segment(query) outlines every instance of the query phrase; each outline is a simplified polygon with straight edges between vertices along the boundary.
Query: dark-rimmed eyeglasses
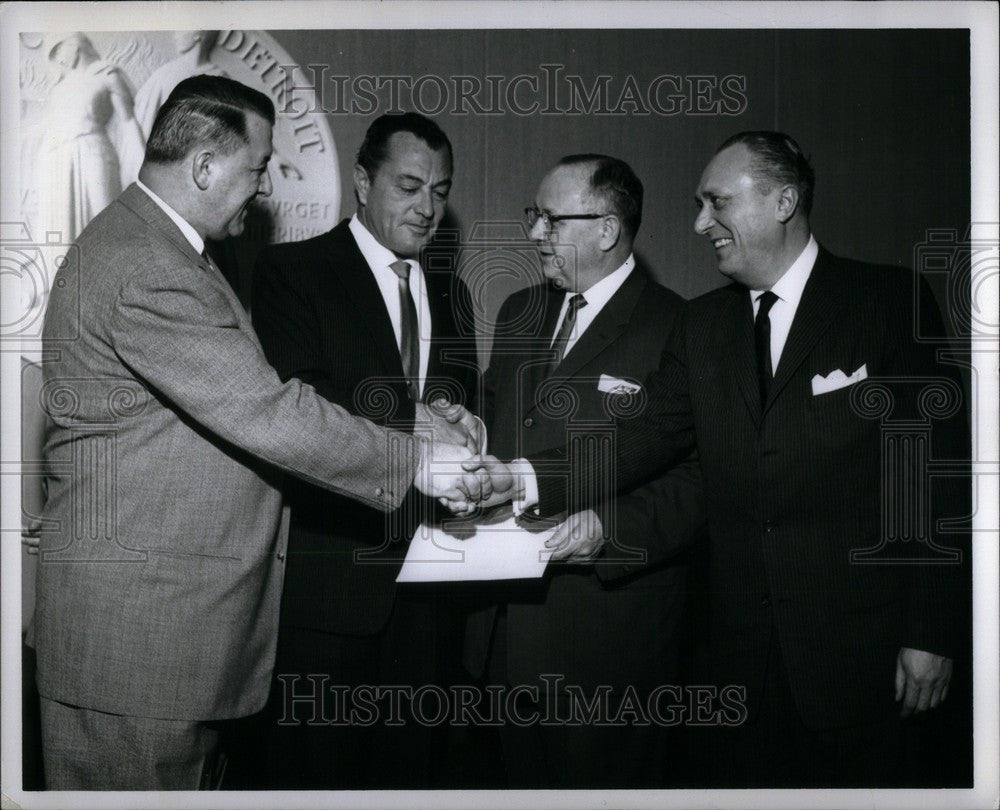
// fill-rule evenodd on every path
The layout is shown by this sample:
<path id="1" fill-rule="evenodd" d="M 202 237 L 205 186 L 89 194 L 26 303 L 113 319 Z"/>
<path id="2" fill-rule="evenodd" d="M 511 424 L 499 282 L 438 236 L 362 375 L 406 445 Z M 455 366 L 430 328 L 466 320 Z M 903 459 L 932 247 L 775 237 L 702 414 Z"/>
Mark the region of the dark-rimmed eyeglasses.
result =
<path id="1" fill-rule="evenodd" d="M 579 220 L 598 219 L 608 215 L 601 213 L 571 214 L 557 215 L 542 211 L 540 211 L 537 207 L 531 206 L 524 209 L 525 215 L 530 228 L 533 228 L 536 223 L 541 220 L 544 230 L 548 231 L 561 221 L 566 220 Z"/>

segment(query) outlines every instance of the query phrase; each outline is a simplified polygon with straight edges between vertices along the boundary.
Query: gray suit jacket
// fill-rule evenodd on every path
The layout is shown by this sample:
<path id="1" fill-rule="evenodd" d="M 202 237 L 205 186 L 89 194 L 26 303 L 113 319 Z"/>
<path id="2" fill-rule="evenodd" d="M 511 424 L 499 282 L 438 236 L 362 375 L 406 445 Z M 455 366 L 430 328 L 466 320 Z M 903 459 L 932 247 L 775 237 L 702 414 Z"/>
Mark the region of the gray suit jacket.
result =
<path id="1" fill-rule="evenodd" d="M 412 482 L 419 451 L 411 435 L 384 430 L 331 404 L 296 379 L 283 384 L 264 358 L 247 316 L 220 273 L 201 258 L 167 216 L 135 185 L 94 219 L 78 240 L 78 258 L 57 273 L 44 328 L 45 363 L 42 402 L 50 417 L 45 446 L 48 489 L 33 635 L 37 652 L 39 692 L 47 698 L 106 712 L 171 719 L 221 719 L 248 715 L 264 706 L 273 665 L 287 531 L 278 484 L 286 472 L 382 509 L 396 508 Z"/>

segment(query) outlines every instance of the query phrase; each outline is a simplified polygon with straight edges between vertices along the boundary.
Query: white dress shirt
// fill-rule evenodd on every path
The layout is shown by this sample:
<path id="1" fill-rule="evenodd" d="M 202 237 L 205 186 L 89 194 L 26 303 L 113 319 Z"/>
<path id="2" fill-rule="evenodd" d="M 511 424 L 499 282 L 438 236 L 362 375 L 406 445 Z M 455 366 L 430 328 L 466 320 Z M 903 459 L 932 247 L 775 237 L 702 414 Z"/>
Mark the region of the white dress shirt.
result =
<path id="1" fill-rule="evenodd" d="M 203 254 L 205 247 L 204 241 L 194 228 L 171 207 L 141 181 L 137 179 L 136 183 L 141 190 L 149 196 L 156 205 L 161 208 L 176 225 L 198 254 Z"/>
<path id="2" fill-rule="evenodd" d="M 632 272 L 635 266 L 634 257 L 631 253 L 620 267 L 582 293 L 587 305 L 578 309 L 573 330 L 568 338 L 563 353 L 564 357 L 569 352 L 607 303 L 614 295 Z M 552 337 L 553 341 L 558 334 L 568 309 L 568 302 L 576 293 L 567 291 L 565 295 Z"/>
<path id="3" fill-rule="evenodd" d="M 355 213 L 348 226 L 362 254 L 373 274 L 383 298 L 395 335 L 397 347 L 401 349 L 402 339 L 402 317 L 397 276 L 390 265 L 401 258 L 381 244 L 361 222 Z M 409 283 L 411 294 L 415 300 L 418 319 L 419 383 L 419 393 L 423 394 L 429 362 L 432 331 L 431 315 L 425 282 L 419 262 L 412 259 L 404 259 L 410 267 Z"/>
<path id="4" fill-rule="evenodd" d="M 780 358 L 804 289 L 818 255 L 818 245 L 814 237 L 810 236 L 809 242 L 792 265 L 770 289 L 778 297 L 768 312 L 770 323 L 770 349 L 773 373 L 777 374 Z M 749 290 L 755 319 L 759 308 L 759 299 L 765 290 Z"/>

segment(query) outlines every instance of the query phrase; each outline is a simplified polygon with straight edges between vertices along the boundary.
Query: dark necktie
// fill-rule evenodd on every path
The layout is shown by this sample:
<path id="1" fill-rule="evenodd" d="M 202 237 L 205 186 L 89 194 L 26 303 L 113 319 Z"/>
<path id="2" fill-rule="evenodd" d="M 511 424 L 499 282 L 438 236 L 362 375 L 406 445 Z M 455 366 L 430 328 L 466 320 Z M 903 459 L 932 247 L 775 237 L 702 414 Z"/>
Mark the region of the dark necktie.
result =
<path id="1" fill-rule="evenodd" d="M 766 403 L 773 374 L 770 345 L 770 321 L 768 313 L 778 298 L 772 291 L 766 291 L 758 297 L 759 306 L 754 325 L 754 334 L 761 407 Z"/>
<path id="2" fill-rule="evenodd" d="M 548 369 L 548 373 L 554 371 L 561 361 L 565 353 L 567 343 L 574 330 L 578 310 L 588 303 L 582 294 L 576 293 L 569 300 L 566 312 L 559 330 L 552 343 L 551 347 L 554 352 L 554 356 Z"/>
<path id="3" fill-rule="evenodd" d="M 407 380 L 407 390 L 411 400 L 419 401 L 419 337 L 417 312 L 414 300 L 410 290 L 409 282 L 410 266 L 406 261 L 398 260 L 389 265 L 398 278 L 398 289 L 400 301 L 401 323 L 401 338 L 400 353 L 404 374 Z"/>

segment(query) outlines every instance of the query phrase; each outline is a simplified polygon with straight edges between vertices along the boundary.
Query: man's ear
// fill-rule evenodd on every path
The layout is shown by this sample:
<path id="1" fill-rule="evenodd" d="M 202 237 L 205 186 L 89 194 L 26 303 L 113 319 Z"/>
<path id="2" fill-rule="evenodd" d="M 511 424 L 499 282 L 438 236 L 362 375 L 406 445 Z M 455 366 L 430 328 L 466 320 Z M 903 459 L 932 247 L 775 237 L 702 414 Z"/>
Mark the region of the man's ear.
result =
<path id="1" fill-rule="evenodd" d="M 622 234 L 622 226 L 621 221 L 617 215 L 610 214 L 603 217 L 601 226 L 600 245 L 601 249 L 607 251 L 611 250 L 616 246 L 620 239 Z"/>
<path id="2" fill-rule="evenodd" d="M 788 222 L 796 212 L 799 201 L 799 194 L 797 188 L 790 185 L 782 188 L 779 194 L 776 216 L 779 222 L 783 224 Z"/>
<path id="3" fill-rule="evenodd" d="M 198 188 L 203 191 L 207 189 L 211 183 L 213 172 L 214 153 L 208 150 L 202 150 L 195 153 L 191 163 L 192 177 L 193 181 Z"/>
<path id="4" fill-rule="evenodd" d="M 367 205 L 367 197 L 371 182 L 368 172 L 359 164 L 355 164 L 354 169 L 354 182 L 356 195 L 360 205 Z"/>

